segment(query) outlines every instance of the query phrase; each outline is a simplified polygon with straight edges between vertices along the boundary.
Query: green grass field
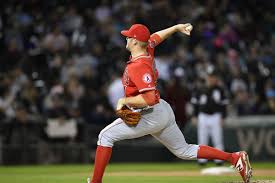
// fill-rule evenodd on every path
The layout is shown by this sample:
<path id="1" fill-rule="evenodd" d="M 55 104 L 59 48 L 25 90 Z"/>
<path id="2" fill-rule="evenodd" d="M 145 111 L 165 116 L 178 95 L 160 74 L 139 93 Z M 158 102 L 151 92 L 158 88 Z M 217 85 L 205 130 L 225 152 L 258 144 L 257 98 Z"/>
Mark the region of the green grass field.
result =
<path id="1" fill-rule="evenodd" d="M 137 183 L 175 183 L 192 182 L 197 183 L 224 182 L 234 182 L 242 180 L 237 173 L 228 175 L 211 176 L 201 175 L 200 172 L 200 167 L 194 162 L 190 163 L 183 162 L 181 163 L 137 163 L 126 163 L 120 164 L 116 163 L 110 164 L 106 172 L 106 176 L 104 178 L 104 183 L 120 183 L 124 182 Z M 92 170 L 92 165 L 46 165 L 44 166 L 0 166 L 0 183 L 86 183 L 86 180 Z M 254 174 L 253 178 L 254 182 L 271 182 L 275 181 L 275 163 L 253 163 Z M 214 166 L 212 163 L 208 167 Z M 264 180 L 271 180 L 269 181 L 262 181 Z"/>

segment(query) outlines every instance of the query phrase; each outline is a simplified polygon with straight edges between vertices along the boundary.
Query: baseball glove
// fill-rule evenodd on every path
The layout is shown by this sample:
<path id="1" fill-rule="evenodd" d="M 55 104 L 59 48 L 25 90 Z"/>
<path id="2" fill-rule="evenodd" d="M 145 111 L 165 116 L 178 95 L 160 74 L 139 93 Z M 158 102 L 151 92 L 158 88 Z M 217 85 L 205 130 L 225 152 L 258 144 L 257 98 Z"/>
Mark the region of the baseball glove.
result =
<path id="1" fill-rule="evenodd" d="M 139 112 L 135 112 L 131 110 L 126 106 L 123 106 L 122 109 L 116 111 L 117 116 L 123 120 L 127 125 L 133 126 L 137 125 L 139 121 L 141 118 L 141 113 Z"/>

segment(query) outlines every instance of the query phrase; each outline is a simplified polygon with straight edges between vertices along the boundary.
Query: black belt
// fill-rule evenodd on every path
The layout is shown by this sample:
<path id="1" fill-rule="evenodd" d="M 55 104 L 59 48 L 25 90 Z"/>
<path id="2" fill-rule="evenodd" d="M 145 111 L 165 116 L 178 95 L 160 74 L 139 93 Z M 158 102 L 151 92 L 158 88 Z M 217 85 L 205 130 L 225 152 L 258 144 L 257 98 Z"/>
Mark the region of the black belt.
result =
<path id="1" fill-rule="evenodd" d="M 149 109 L 142 110 L 140 113 L 143 115 L 144 114 L 148 114 L 153 112 L 154 110 L 154 108 L 147 108 Z"/>
<path id="2" fill-rule="evenodd" d="M 207 114 L 208 115 L 212 115 L 216 113 L 219 113 L 219 111 L 212 112 L 208 112 L 202 111 L 199 113 Z"/>

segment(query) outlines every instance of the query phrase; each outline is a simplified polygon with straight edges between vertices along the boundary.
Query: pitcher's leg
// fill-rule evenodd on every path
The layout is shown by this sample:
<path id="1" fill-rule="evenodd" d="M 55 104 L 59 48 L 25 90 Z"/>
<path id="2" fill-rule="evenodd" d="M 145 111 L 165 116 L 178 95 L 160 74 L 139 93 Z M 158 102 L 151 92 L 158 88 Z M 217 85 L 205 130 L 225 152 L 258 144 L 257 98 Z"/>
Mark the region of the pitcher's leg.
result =
<path id="1" fill-rule="evenodd" d="M 153 132 L 160 131 L 163 127 L 164 129 L 164 123 L 163 125 L 160 121 L 159 125 L 155 125 L 158 122 L 150 121 L 147 119 L 142 117 L 137 126 L 129 126 L 126 124 L 119 118 L 109 125 L 104 128 L 100 133 L 98 139 L 97 145 L 100 145 L 106 147 L 111 147 L 113 146 L 115 142 L 120 141 L 126 139 L 132 139 L 144 136 L 149 134 Z"/>
<path id="2" fill-rule="evenodd" d="M 100 183 L 102 182 L 102 178 L 106 167 L 109 162 L 112 153 L 112 149 L 113 148 L 109 147 L 98 146 L 96 152 L 95 160 L 94 165 L 93 178 L 92 183 Z"/>
<path id="3" fill-rule="evenodd" d="M 96 157 L 95 161 L 93 177 L 91 183 L 101 183 L 104 172 L 105 169 L 108 164 L 112 152 L 112 148 L 115 142 L 126 139 L 131 139 L 140 137 L 149 134 L 149 133 L 158 131 L 163 128 L 163 127 L 165 123 L 159 123 L 159 125 L 155 125 L 156 122 L 152 121 L 149 120 L 143 117 L 140 121 L 137 126 L 133 126 L 131 127 L 125 124 L 120 118 L 116 120 L 112 123 L 106 127 L 100 132 L 97 143 L 98 145 L 96 153 Z"/>
<path id="4" fill-rule="evenodd" d="M 102 182 L 102 178 L 104 174 L 106 166 L 107 166 L 111 157 L 112 151 L 113 142 L 105 138 L 107 137 L 103 136 L 104 132 L 105 132 L 122 124 L 124 122 L 120 119 L 117 119 L 112 123 L 104 128 L 100 133 L 99 135 L 97 144 L 98 144 L 96 152 L 94 167 L 92 179 L 91 183 L 100 183 Z"/>
<path id="5" fill-rule="evenodd" d="M 212 147 L 204 145 L 198 145 L 190 144 L 186 143 L 185 139 L 182 133 L 174 121 L 173 123 L 164 129 L 159 132 L 152 134 L 153 138 L 154 137 L 167 147 L 170 151 L 178 157 L 182 159 L 190 160 L 195 159 L 201 158 L 210 160 L 217 159 L 227 161 L 233 165 L 237 164 L 236 163 L 237 156 L 236 153 L 228 153 Z"/>
<path id="6" fill-rule="evenodd" d="M 192 159 L 196 159 L 197 157 L 198 145 L 188 144 L 186 142 L 184 137 L 182 133 L 175 122 L 172 122 L 174 123 L 159 132 L 152 134 L 153 138 L 154 137 L 164 145 L 174 154 L 178 157 L 182 159 L 188 159 L 186 160 Z"/>

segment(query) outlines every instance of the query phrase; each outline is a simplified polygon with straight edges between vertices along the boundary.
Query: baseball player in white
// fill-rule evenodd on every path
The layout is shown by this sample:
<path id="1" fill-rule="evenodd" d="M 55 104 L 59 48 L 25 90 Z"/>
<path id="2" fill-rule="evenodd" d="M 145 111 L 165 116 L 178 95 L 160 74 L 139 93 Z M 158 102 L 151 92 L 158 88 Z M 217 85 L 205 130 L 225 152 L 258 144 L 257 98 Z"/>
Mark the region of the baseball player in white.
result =
<path id="1" fill-rule="evenodd" d="M 223 122 L 226 116 L 226 105 L 228 104 L 228 100 L 225 95 L 224 89 L 220 86 L 218 76 L 218 71 L 210 66 L 207 70 L 206 85 L 205 87 L 196 90 L 191 98 L 191 102 L 194 106 L 194 116 L 192 119 L 192 123 L 197 123 L 198 131 L 198 144 L 208 145 L 209 139 L 211 138 L 214 147 L 222 150 L 224 149 L 223 136 L 222 125 L 223 127 Z M 207 159 L 199 159 L 198 161 L 200 165 L 204 165 L 207 163 Z M 214 160 L 217 165 L 222 165 L 224 161 L 218 160 Z"/>
<path id="2" fill-rule="evenodd" d="M 174 33 L 178 32 L 189 35 L 192 29 L 192 24 L 179 24 L 157 32 L 151 35 L 147 27 L 140 24 L 133 24 L 129 30 L 122 31 L 121 34 L 126 37 L 127 43 L 126 48 L 131 54 L 130 58 L 125 69 L 122 80 L 124 86 L 125 96 L 118 101 L 117 106 L 117 111 L 126 105 L 136 109 L 148 109 L 141 111 L 141 118 L 139 122 L 136 126 L 128 126 L 120 117 L 101 131 L 99 135 L 94 167 L 93 176 L 89 183 L 101 183 L 105 169 L 111 157 L 112 152 L 112 148 L 115 142 L 126 139 L 131 139 L 141 137 L 150 134 L 167 147 L 173 154 L 182 159 L 190 160 L 199 158 L 212 159 L 218 159 L 228 161 L 238 169 L 245 182 L 249 182 L 252 172 L 247 153 L 245 152 L 228 153 L 208 146 L 188 144 L 185 139 L 182 133 L 179 129 L 175 121 L 175 117 L 173 111 L 168 103 L 160 98 L 159 92 L 156 87 L 158 74 L 154 62 L 154 48 L 163 41 Z"/>

